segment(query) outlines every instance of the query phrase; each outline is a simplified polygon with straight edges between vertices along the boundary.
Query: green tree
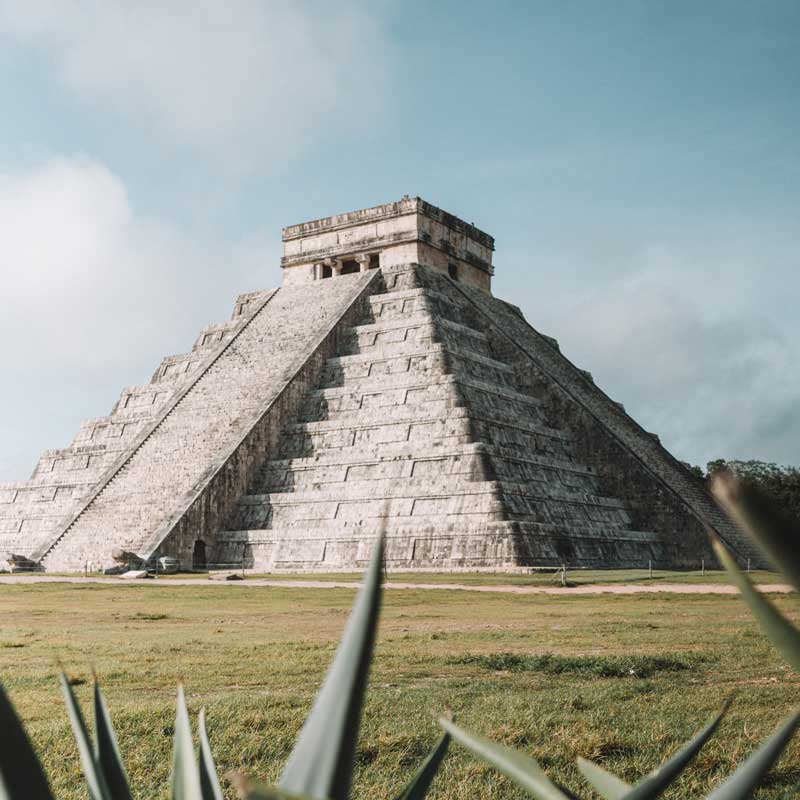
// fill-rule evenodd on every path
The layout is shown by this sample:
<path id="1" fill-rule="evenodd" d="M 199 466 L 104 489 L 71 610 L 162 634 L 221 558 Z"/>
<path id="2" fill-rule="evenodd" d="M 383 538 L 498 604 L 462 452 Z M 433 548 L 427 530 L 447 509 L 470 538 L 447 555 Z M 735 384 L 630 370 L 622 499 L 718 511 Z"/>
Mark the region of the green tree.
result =
<path id="1" fill-rule="evenodd" d="M 800 469 L 792 466 L 783 466 L 770 462 L 751 460 L 746 461 L 717 459 L 707 464 L 707 478 L 710 482 L 716 474 L 722 471 L 728 471 L 734 474 L 744 483 L 758 488 L 771 498 L 782 511 L 796 518 L 800 516 Z"/>

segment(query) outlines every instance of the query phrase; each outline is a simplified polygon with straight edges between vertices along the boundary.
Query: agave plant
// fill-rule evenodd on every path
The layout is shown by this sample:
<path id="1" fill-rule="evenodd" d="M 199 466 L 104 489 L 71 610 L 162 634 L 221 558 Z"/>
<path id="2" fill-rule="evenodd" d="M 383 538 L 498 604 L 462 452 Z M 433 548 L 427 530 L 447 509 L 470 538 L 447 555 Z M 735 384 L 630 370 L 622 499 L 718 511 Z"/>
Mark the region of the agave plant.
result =
<path id="1" fill-rule="evenodd" d="M 358 732 L 380 608 L 383 536 L 379 537 L 367 573 L 331 667 L 276 786 L 264 786 L 239 775 L 234 779 L 244 800 L 349 800 Z M 61 674 L 61 684 L 88 791 L 91 800 L 131 800 L 132 793 L 104 696 L 96 677 L 94 685 L 94 743 L 90 737 L 83 715 L 66 675 Z M 174 800 L 222 800 L 223 795 L 207 732 L 204 708 L 199 715 L 199 764 L 195 754 L 189 715 L 182 686 L 178 687 L 170 797 Z M 46 776 L 11 702 L 0 685 L 0 800 L 53 800 Z M 447 752 L 449 735 L 443 734 L 396 800 L 422 800 Z"/>
<path id="2" fill-rule="evenodd" d="M 730 473 L 721 473 L 715 479 L 712 490 L 722 506 L 734 520 L 765 552 L 773 564 L 800 593 L 800 525 L 783 514 L 757 489 L 744 484 Z M 716 730 L 728 707 L 728 702 L 720 714 L 666 762 L 633 786 L 589 760 L 578 759 L 578 768 L 597 793 L 606 800 L 654 800 L 673 784 Z M 486 761 L 538 800 L 578 800 L 571 791 L 552 782 L 534 759 L 525 754 L 462 729 L 446 718 L 441 718 L 440 726 L 465 748 Z M 751 582 L 739 568 L 734 558 L 709 527 L 709 534 L 718 559 L 728 572 L 766 635 L 795 671 L 800 672 L 800 633 Z M 752 794 L 789 743 L 800 723 L 800 709 L 796 709 L 727 779 L 707 796 L 706 800 L 744 800 Z"/>

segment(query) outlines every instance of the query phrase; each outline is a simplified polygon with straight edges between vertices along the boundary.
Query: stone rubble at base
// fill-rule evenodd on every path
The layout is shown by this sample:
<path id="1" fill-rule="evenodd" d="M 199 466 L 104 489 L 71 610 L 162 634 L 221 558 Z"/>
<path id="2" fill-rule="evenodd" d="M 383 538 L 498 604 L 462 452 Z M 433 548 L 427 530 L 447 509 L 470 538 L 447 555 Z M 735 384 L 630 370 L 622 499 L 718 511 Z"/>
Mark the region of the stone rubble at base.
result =
<path id="1" fill-rule="evenodd" d="M 112 567 L 120 550 L 136 555 L 140 565 L 171 555 L 186 569 L 212 564 L 261 570 L 346 571 L 363 567 L 379 529 L 386 528 L 388 569 L 508 569 L 567 564 L 571 567 L 694 566 L 713 560 L 702 525 L 705 520 L 741 558 L 761 563 L 757 553 L 722 514 L 704 488 L 681 464 L 559 351 L 556 341 L 533 330 L 517 308 L 491 296 L 493 238 L 416 197 L 398 202 L 285 228 L 284 288 L 239 296 L 231 321 L 204 328 L 190 353 L 166 358 L 146 386 L 126 388 L 109 416 L 85 421 L 70 447 L 44 452 L 30 481 L 0 485 L 0 567 L 5 552 L 50 572 Z"/>

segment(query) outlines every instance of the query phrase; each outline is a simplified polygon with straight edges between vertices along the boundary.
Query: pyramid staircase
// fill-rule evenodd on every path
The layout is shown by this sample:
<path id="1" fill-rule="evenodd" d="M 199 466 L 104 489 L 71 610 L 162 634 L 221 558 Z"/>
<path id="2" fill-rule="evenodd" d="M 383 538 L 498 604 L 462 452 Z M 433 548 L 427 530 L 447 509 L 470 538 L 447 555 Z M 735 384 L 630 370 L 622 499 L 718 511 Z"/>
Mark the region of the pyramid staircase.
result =
<path id="1" fill-rule="evenodd" d="M 165 357 L 147 384 L 125 388 L 109 415 L 84 421 L 69 447 L 44 451 L 29 480 L 0 484 L 0 562 L 4 552 L 33 556 L 57 535 L 58 526 L 87 500 L 97 482 L 124 455 L 139 436 L 155 422 L 173 395 L 191 379 L 207 358 L 229 339 L 253 303 L 264 298 L 267 293 L 257 292 L 238 296 L 232 319 L 222 323 L 209 325 L 200 332 L 190 353 Z"/>
<path id="2" fill-rule="evenodd" d="M 103 460 L 87 478 L 93 482 L 68 506 L 67 517 L 57 517 L 40 536 L 37 548 L 26 547 L 31 559 L 49 571 L 79 571 L 88 564 L 108 566 L 114 563 L 115 553 L 128 553 L 147 561 L 166 539 L 172 539 L 171 547 L 180 549 L 180 538 L 188 539 L 186 550 L 191 564 L 191 545 L 203 523 L 211 524 L 240 490 L 237 481 L 246 480 L 250 470 L 248 436 L 265 436 L 264 418 L 293 377 L 313 361 L 315 348 L 376 275 L 347 276 L 332 286 L 290 287 L 241 297 L 231 325 L 216 326 L 203 334 L 199 353 L 167 359 L 148 387 L 123 394 L 123 401 L 107 421 L 86 424 L 82 430 L 92 429 L 92 441 L 101 441 L 121 425 L 119 444 L 104 444 Z M 143 397 L 151 398 L 149 415 L 142 416 Z M 187 563 L 187 553 L 182 552 L 181 561 Z"/>
<path id="3" fill-rule="evenodd" d="M 257 569 L 317 570 L 350 568 L 366 559 L 379 527 L 387 526 L 387 566 L 408 569 L 494 569 L 536 565 L 638 563 L 675 558 L 656 533 L 633 530 L 624 502 L 603 492 L 596 472 L 576 458 L 572 433 L 549 424 L 540 400 L 522 387 L 516 367 L 503 358 L 493 326 L 451 280 L 422 266 L 408 266 L 384 272 L 385 291 L 371 295 L 367 315 L 341 338 L 338 354 L 328 360 L 320 385 L 306 395 L 298 416 L 285 428 L 278 454 L 271 454 L 219 538 L 215 559 L 223 563 L 244 563 Z M 481 303 L 499 303 L 483 294 Z"/>

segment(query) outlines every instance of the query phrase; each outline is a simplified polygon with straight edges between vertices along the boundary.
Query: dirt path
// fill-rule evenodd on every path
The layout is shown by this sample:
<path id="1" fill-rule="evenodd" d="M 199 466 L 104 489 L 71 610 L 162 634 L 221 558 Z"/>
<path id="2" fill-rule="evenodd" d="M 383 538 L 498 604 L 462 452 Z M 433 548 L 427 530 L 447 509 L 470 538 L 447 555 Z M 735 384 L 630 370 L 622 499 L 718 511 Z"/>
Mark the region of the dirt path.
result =
<path id="1" fill-rule="evenodd" d="M 419 583 L 408 583 L 397 581 L 391 581 L 383 585 L 388 589 L 415 590 L 449 590 L 527 595 L 568 595 L 615 594 L 626 595 L 648 593 L 705 594 L 727 595 L 738 593 L 736 587 L 725 584 L 686 584 L 674 583 L 653 585 L 643 584 L 599 584 L 570 587 L 550 586 L 486 585 Z M 287 588 L 336 588 L 357 589 L 360 583 L 352 581 L 339 581 L 247 579 L 239 581 L 181 578 L 157 579 L 133 581 L 112 577 L 55 576 L 40 575 L 1 575 L 0 584 L 53 583 L 95 583 L 102 584 L 141 583 L 147 585 L 205 586 L 216 585 Z M 792 587 L 785 584 L 766 584 L 755 587 L 766 593 L 791 593 Z"/>

